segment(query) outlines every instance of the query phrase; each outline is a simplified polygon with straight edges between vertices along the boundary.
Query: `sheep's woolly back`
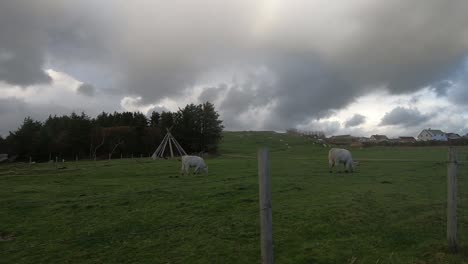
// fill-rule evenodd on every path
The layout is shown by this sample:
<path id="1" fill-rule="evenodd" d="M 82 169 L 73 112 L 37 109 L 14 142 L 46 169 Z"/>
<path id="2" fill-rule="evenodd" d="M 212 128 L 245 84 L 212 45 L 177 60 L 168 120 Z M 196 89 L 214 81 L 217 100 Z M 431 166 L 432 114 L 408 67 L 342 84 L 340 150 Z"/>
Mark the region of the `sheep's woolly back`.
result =
<path id="1" fill-rule="evenodd" d="M 354 170 L 354 166 L 352 156 L 350 152 L 348 150 L 340 148 L 331 148 L 328 155 L 329 163 L 334 163 L 337 167 L 340 163 L 345 165 L 347 169 L 352 171 Z"/>

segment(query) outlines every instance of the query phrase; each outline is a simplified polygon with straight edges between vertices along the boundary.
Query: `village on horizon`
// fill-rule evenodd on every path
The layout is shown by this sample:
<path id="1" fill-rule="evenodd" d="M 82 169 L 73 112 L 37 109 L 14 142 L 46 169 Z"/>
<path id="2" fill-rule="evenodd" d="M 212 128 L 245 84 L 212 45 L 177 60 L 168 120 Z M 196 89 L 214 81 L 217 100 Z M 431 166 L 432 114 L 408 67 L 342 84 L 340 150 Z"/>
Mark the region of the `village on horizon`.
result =
<path id="1" fill-rule="evenodd" d="M 295 129 L 288 129 L 286 133 L 294 135 L 300 135 L 310 137 L 322 142 L 332 144 L 343 145 L 360 146 L 366 143 L 371 144 L 397 144 L 426 143 L 431 144 L 429 143 L 459 142 L 468 140 L 468 132 L 466 135 L 462 136 L 456 133 L 441 131 L 443 130 L 427 128 L 422 130 L 417 137 L 409 136 L 399 136 L 394 138 L 390 138 L 385 135 L 376 134 L 369 137 L 353 136 L 348 134 L 344 135 L 337 135 L 326 137 L 324 133 L 320 131 L 303 131 Z"/>

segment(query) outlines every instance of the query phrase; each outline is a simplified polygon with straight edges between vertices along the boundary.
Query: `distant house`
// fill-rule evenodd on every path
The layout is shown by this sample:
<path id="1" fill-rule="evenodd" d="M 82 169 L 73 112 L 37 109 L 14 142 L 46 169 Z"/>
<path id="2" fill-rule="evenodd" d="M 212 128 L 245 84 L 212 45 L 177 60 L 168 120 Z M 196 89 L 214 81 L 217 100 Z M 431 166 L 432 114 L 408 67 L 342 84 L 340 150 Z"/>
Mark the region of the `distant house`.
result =
<path id="1" fill-rule="evenodd" d="M 446 135 L 443 131 L 439 130 L 435 130 L 428 128 L 430 129 L 425 129 L 421 131 L 419 135 L 417 137 L 418 140 L 423 141 L 446 141 L 448 140 Z"/>
<path id="2" fill-rule="evenodd" d="M 360 142 L 369 142 L 370 140 L 370 138 L 364 137 L 359 137 L 358 140 Z"/>
<path id="3" fill-rule="evenodd" d="M 417 141 L 414 137 L 407 136 L 403 136 L 398 138 L 398 142 L 403 143 L 413 143 Z"/>
<path id="4" fill-rule="evenodd" d="M 388 142 L 389 140 L 389 138 L 387 136 L 383 135 L 372 135 L 370 138 L 371 141 L 376 142 Z"/>
<path id="5" fill-rule="evenodd" d="M 327 141 L 332 144 L 343 145 L 348 145 L 352 143 L 356 138 L 350 135 L 336 135 L 338 136 L 333 136 L 328 139 Z"/>
<path id="6" fill-rule="evenodd" d="M 454 133 L 446 133 L 446 136 L 448 140 L 455 140 L 463 138 L 458 134 Z"/>

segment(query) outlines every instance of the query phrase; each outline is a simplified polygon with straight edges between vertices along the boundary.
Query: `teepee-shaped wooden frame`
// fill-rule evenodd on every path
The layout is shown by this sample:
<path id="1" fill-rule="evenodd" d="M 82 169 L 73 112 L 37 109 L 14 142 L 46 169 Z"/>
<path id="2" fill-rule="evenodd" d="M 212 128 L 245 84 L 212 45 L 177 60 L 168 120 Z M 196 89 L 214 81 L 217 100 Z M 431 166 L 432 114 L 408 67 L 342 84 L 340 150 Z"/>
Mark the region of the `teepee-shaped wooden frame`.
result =
<path id="1" fill-rule="evenodd" d="M 167 133 L 158 147 L 155 151 L 152 156 L 152 159 L 164 158 L 164 153 L 166 149 L 166 146 L 169 145 L 169 147 L 171 158 L 174 158 L 174 153 L 172 145 L 173 144 L 178 152 L 179 152 L 179 156 L 186 155 L 188 155 L 173 136 L 170 131 L 172 127 L 168 129 L 166 129 Z"/>

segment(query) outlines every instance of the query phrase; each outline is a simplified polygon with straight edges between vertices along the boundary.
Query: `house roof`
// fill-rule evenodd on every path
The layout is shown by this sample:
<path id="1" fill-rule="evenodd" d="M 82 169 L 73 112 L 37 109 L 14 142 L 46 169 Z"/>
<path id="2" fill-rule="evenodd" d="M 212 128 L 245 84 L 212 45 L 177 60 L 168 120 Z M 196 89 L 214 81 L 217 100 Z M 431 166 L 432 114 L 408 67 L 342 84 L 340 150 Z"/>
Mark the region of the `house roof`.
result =
<path id="1" fill-rule="evenodd" d="M 433 136 L 440 135 L 445 135 L 445 133 L 443 131 L 439 130 L 428 129 L 424 129 L 421 133 L 423 133 L 425 131 L 429 133 L 429 134 Z"/>
<path id="2" fill-rule="evenodd" d="M 454 136 L 457 137 L 461 137 L 459 134 L 455 133 L 446 133 L 446 135 L 450 137 Z"/>
<path id="3" fill-rule="evenodd" d="M 434 129 L 426 129 L 426 131 L 430 133 L 430 134 L 434 136 L 437 135 L 445 135 L 445 134 L 442 130 Z"/>
<path id="4" fill-rule="evenodd" d="M 405 139 L 410 140 L 408 139 L 415 140 L 415 138 L 410 136 L 400 136 L 399 139 Z"/>

